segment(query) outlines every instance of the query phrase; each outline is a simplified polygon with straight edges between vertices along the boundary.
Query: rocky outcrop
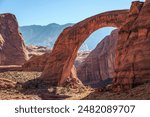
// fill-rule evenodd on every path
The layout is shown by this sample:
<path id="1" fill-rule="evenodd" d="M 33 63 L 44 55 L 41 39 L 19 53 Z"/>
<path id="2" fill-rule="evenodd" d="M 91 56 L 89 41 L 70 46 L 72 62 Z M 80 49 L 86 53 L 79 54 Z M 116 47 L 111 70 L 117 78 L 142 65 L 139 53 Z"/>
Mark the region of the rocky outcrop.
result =
<path id="1" fill-rule="evenodd" d="M 97 15 L 86 19 L 85 20 L 78 23 L 71 27 L 66 28 L 60 35 L 57 40 L 55 44 L 51 54 L 48 59 L 48 61 L 41 76 L 41 78 L 45 79 L 48 82 L 53 85 L 63 85 L 66 80 L 66 79 L 70 78 L 71 80 L 71 70 L 73 66 L 75 59 L 76 59 L 78 50 L 84 41 L 95 31 L 99 29 L 107 26 L 120 28 L 123 24 L 125 21 L 128 14 L 128 10 L 119 10 L 117 11 L 113 11 L 100 14 Z M 53 82 L 53 83 L 50 82 L 54 81 Z"/>
<path id="2" fill-rule="evenodd" d="M 5 78 L 0 78 L 0 89 L 8 89 L 15 88 L 17 83 L 13 81 L 9 80 Z"/>
<path id="3" fill-rule="evenodd" d="M 50 53 L 44 53 L 46 54 L 38 55 L 32 55 L 32 57 L 26 62 L 22 65 L 22 70 L 25 71 L 37 71 L 42 72 L 43 71 L 48 59 Z"/>
<path id="4" fill-rule="evenodd" d="M 118 36 L 118 30 L 114 30 L 111 34 L 111 35 L 105 37 L 97 46 L 89 55 L 85 60 L 85 61 L 80 64 L 77 68 L 77 71 L 79 79 L 85 84 L 88 85 L 96 85 L 103 80 L 107 80 L 109 78 L 113 78 L 114 69 L 115 63 L 115 59 L 116 47 Z"/>
<path id="5" fill-rule="evenodd" d="M 28 46 L 27 48 L 29 52 L 29 57 L 32 57 L 29 60 L 22 65 L 22 70 L 27 71 L 37 71 L 41 72 L 43 71 L 51 52 L 51 49 L 47 49 L 46 47 L 32 46 Z M 89 51 L 85 52 L 79 52 L 74 64 L 75 64 L 75 68 L 76 67 L 84 61 L 89 54 L 91 52 Z"/>
<path id="6" fill-rule="evenodd" d="M 51 52 L 51 49 L 47 48 L 49 47 L 39 46 L 30 45 L 25 47 L 27 47 L 29 57 L 30 57 L 34 56 L 39 55 L 37 56 L 42 55 L 46 53 Z"/>
<path id="7" fill-rule="evenodd" d="M 22 71 L 22 66 L 20 65 L 0 65 L 0 74 L 1 72 L 14 71 Z"/>
<path id="8" fill-rule="evenodd" d="M 46 66 L 46 63 L 50 54 L 52 50 L 46 47 L 42 46 L 37 46 L 29 45 L 31 46 L 27 46 L 28 54 L 30 59 L 22 65 L 22 70 L 27 71 L 36 71 L 41 72 L 43 71 L 45 66 Z"/>
<path id="9" fill-rule="evenodd" d="M 131 7 L 129 15 L 125 24 L 120 30 L 119 33 L 119 37 L 117 47 L 115 65 L 115 69 L 114 86 L 116 86 L 115 90 L 125 90 L 131 88 L 136 85 L 144 83 L 150 81 L 150 12 L 149 14 L 150 8 L 150 2 L 147 0 L 143 6 L 143 2 L 133 2 L 132 6 Z"/>
<path id="10" fill-rule="evenodd" d="M 0 65 L 19 65 L 23 64 L 27 59 L 28 61 L 28 53 L 25 46 L 23 39 L 20 33 L 19 32 L 18 28 L 18 24 L 15 16 L 11 14 L 0 14 Z"/>

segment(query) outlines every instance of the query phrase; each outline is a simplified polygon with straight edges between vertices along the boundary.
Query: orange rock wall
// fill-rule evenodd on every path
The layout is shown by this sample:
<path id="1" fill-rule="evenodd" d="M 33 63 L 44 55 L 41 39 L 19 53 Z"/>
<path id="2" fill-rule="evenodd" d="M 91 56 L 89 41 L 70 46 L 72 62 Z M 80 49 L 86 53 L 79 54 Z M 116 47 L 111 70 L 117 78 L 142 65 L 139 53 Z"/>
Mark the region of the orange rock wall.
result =
<path id="1" fill-rule="evenodd" d="M 150 11 L 150 3 L 145 3 L 144 6 L 142 2 L 134 2 L 134 3 L 131 8 L 130 12 L 125 25 L 120 29 L 118 42 L 117 46 L 115 68 L 116 68 L 115 73 L 114 84 L 121 89 L 127 89 L 131 88 L 136 85 L 146 82 L 149 82 L 150 80 Z"/>
<path id="2" fill-rule="evenodd" d="M 18 24 L 15 16 L 11 14 L 0 14 L 0 65 L 20 65 L 24 63 L 24 62 L 28 60 L 28 53 L 25 46 L 22 36 L 19 31 L 18 28 Z"/>

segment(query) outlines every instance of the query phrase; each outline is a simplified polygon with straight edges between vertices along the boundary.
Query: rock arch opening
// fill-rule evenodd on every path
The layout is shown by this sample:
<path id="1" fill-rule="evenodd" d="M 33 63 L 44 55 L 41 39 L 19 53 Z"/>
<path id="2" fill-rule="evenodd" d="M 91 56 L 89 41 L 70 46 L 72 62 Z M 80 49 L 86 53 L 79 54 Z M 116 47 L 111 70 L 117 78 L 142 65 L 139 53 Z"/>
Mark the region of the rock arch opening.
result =
<path id="1" fill-rule="evenodd" d="M 106 27 L 99 29 L 92 33 L 85 41 L 80 47 L 78 51 L 77 57 L 74 63 L 74 64 L 77 69 L 77 66 L 83 62 L 87 57 L 97 46 L 106 36 L 110 35 L 113 30 L 117 29 L 118 28 L 110 27 Z"/>
<path id="2" fill-rule="evenodd" d="M 84 41 L 95 31 L 101 28 L 106 27 L 115 27 L 120 28 L 124 23 L 128 15 L 129 10 L 116 10 L 118 11 L 113 11 L 102 13 L 86 19 L 78 23 L 71 27 L 66 28 L 60 35 L 57 40 L 55 44 L 52 52 L 50 56 L 46 66 L 41 76 L 41 78 L 45 78 L 46 81 L 51 84 L 56 85 L 63 85 L 66 80 L 66 79 L 71 78 L 78 79 L 76 75 L 73 72 L 75 68 L 73 66 L 75 59 L 77 55 L 78 50 Z"/>
<path id="3" fill-rule="evenodd" d="M 105 27 L 95 32 L 97 33 L 97 37 L 95 36 L 93 36 L 95 39 L 98 38 L 96 42 L 97 42 L 97 44 L 95 48 L 91 51 L 78 52 L 78 55 L 75 61 L 75 66 L 77 70 L 77 74 L 79 79 L 81 80 L 84 85 L 88 85 L 95 88 L 100 87 L 102 88 L 108 84 L 112 83 L 113 74 L 115 70 L 115 55 L 117 42 L 118 36 L 118 29 L 113 27 Z M 103 32 L 105 34 L 102 34 Z M 99 36 L 98 34 L 99 32 Z M 102 35 L 102 38 L 101 36 Z"/>

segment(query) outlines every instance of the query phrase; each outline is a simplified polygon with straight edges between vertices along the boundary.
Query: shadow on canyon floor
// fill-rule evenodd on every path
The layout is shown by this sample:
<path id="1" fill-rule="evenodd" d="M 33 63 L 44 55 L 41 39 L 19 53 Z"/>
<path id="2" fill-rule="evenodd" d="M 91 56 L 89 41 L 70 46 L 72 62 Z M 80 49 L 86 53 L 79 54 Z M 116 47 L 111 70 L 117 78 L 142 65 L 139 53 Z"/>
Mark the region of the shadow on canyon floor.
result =
<path id="1" fill-rule="evenodd" d="M 150 100 L 150 82 L 146 82 L 148 83 L 145 83 L 141 85 L 139 85 L 135 87 L 134 88 L 124 92 L 117 92 L 119 93 L 108 91 L 103 91 L 95 90 L 92 92 L 87 96 L 81 99 L 84 100 Z"/>
<path id="2" fill-rule="evenodd" d="M 102 91 L 98 89 L 100 88 L 91 88 L 87 86 L 85 91 L 85 89 L 79 87 L 78 89 L 70 89 L 67 87 L 49 87 L 43 80 L 38 78 L 41 74 L 41 72 L 36 72 L 10 71 L 6 71 L 8 72 L 4 72 L 0 73 L 0 78 L 6 78 L 6 79 L 14 82 L 18 82 L 18 84 L 16 88 L 12 89 L 6 89 L 0 90 L 0 99 L 9 100 L 13 99 L 22 100 L 42 100 L 79 100 L 81 99 L 84 100 L 126 100 L 131 99 L 129 100 L 137 99 L 144 100 L 146 99 L 150 99 L 150 83 L 144 83 L 146 84 L 139 85 L 127 92 L 113 93 L 115 92 L 107 91 Z"/>
<path id="3" fill-rule="evenodd" d="M 80 87 L 77 88 L 77 89 L 66 87 L 50 87 L 45 83 L 44 83 L 42 79 L 39 79 L 40 75 L 41 77 L 41 72 L 27 71 L 6 71 L 4 72 L 0 72 L 0 78 L 7 79 L 5 80 L 11 81 L 17 83 L 16 87 L 12 88 L 6 88 L 0 89 L 0 100 L 13 100 L 11 99 L 20 100 L 57 100 L 55 99 L 64 100 L 79 100 L 85 97 L 91 93 L 91 89 L 87 87 L 86 88 Z M 8 84 L 4 83 L 6 86 L 8 86 Z"/>
<path id="4" fill-rule="evenodd" d="M 33 79 L 26 82 L 22 84 L 22 89 L 20 90 L 22 94 L 23 93 L 25 95 L 37 95 L 43 100 L 63 100 L 67 98 L 71 97 L 71 96 L 59 94 L 57 94 L 57 88 L 55 87 L 49 87 L 48 84 L 46 84 L 42 79 L 36 78 L 38 79 Z"/>

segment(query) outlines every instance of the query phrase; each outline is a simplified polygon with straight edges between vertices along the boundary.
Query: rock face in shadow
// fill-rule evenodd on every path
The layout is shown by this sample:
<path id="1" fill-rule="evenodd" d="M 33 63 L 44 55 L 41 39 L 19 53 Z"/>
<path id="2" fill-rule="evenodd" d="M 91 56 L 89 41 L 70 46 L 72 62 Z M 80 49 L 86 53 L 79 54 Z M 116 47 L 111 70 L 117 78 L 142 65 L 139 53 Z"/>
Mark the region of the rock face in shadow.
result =
<path id="1" fill-rule="evenodd" d="M 126 19 L 126 17 L 128 14 L 128 10 L 119 10 L 117 11 L 113 11 L 102 13 L 92 17 L 88 18 L 83 21 L 80 22 L 71 27 L 66 28 L 60 35 L 57 40 L 55 44 L 51 54 L 48 59 L 48 61 L 41 76 L 41 77 L 51 84 L 52 81 L 54 82 L 52 84 L 59 85 L 63 85 L 67 78 L 72 79 L 70 76 L 71 76 L 71 70 L 73 66 L 75 60 L 77 56 L 77 53 L 80 47 L 85 40 L 95 31 L 101 28 L 110 26 L 111 27 L 115 27 L 119 28 L 122 26 Z"/>
<path id="2" fill-rule="evenodd" d="M 24 62 L 28 60 L 28 53 L 25 46 L 22 36 L 19 32 L 18 28 L 18 24 L 15 16 L 11 14 L 0 14 L 0 65 L 20 65 L 24 63 Z"/>
<path id="3" fill-rule="evenodd" d="M 97 46 L 89 55 L 85 60 L 85 61 L 80 64 L 77 68 L 77 71 L 79 79 L 85 84 L 88 85 L 95 85 L 103 80 L 107 80 L 108 78 L 112 78 L 113 76 L 115 63 L 115 59 L 116 47 L 118 36 L 118 30 L 114 30 L 111 34 L 103 39 Z"/>
<path id="4" fill-rule="evenodd" d="M 150 81 L 150 11 L 150 2 L 147 0 L 143 6 L 143 2 L 132 2 L 134 3 L 131 8 L 130 11 L 129 15 L 125 24 L 120 30 L 119 33 L 119 37 L 117 45 L 116 57 L 115 64 L 115 70 L 114 85 L 116 85 L 116 89 L 114 90 L 126 89 L 124 90 L 131 88 L 136 85 L 144 83 Z"/>

